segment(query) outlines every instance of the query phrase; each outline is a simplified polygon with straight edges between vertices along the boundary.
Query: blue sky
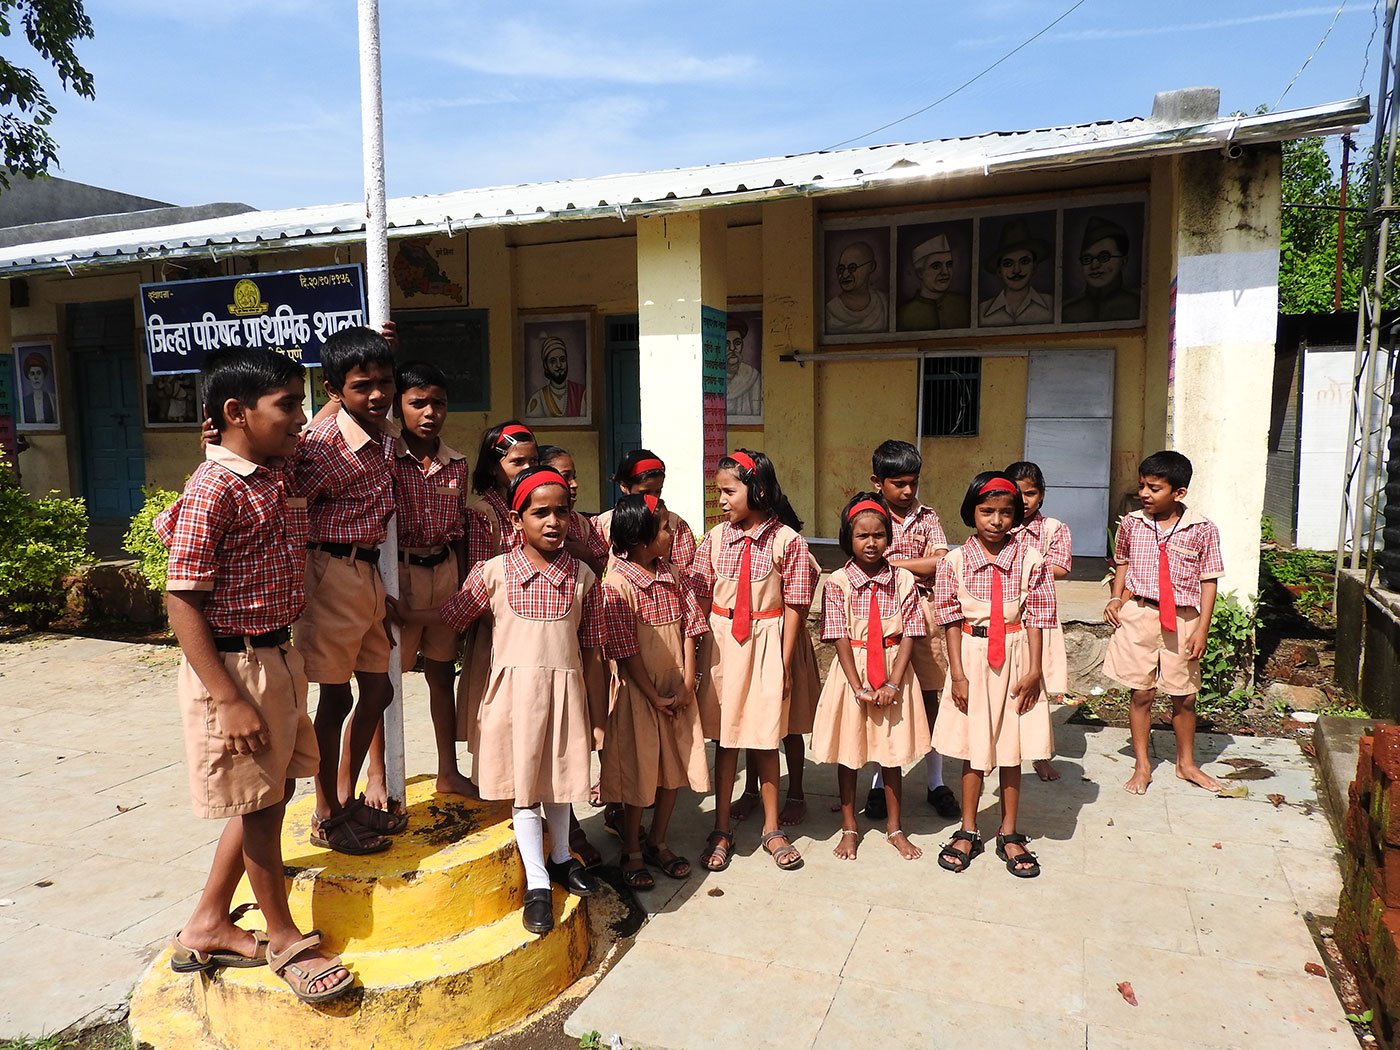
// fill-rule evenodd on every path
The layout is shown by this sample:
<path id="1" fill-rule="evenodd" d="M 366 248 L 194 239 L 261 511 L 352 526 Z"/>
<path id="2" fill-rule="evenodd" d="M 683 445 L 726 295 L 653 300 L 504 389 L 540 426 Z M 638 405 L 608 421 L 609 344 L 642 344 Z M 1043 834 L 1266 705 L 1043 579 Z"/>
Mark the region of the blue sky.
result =
<path id="1" fill-rule="evenodd" d="M 632 0 L 480 4 L 463 0 L 381 0 L 389 192 L 395 197 L 479 186 L 708 163 L 824 149 L 927 105 L 1021 43 L 1071 6 L 1074 0 L 935 0 L 678 4 Z M 356 199 L 361 195 L 356 19 L 352 0 L 87 0 L 97 35 L 79 51 L 97 81 L 95 103 L 60 94 L 55 129 L 64 177 L 184 204 L 236 199 L 264 209 Z M 1340 4 L 1258 0 L 1087 0 L 1063 22 L 955 98 L 859 143 L 868 144 L 1030 128 L 1146 114 L 1158 89 L 1207 84 L 1221 87 L 1223 112 L 1273 104 L 1333 20 Z M 1379 33 L 1362 81 L 1375 0 L 1347 0 L 1325 45 L 1285 98 L 1283 109 L 1375 93 Z M 2 46 L 11 60 L 30 59 L 11 40 Z"/>

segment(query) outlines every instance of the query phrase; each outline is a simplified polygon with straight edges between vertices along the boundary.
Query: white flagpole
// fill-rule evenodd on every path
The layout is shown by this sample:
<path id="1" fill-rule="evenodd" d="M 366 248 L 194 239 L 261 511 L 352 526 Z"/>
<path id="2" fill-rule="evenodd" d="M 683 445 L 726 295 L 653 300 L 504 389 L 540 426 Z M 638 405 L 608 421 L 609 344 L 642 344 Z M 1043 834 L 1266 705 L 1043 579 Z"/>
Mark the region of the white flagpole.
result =
<path id="1" fill-rule="evenodd" d="M 366 267 L 369 325 L 376 328 L 390 318 L 389 278 L 378 0 L 358 0 L 363 163 L 366 210 Z M 405 801 L 406 776 L 403 721 L 402 672 L 399 646 L 391 648 L 389 672 L 394 698 L 384 717 L 387 791 L 390 797 Z M 390 519 L 379 565 L 386 593 L 397 598 L 399 592 L 397 514 Z"/>

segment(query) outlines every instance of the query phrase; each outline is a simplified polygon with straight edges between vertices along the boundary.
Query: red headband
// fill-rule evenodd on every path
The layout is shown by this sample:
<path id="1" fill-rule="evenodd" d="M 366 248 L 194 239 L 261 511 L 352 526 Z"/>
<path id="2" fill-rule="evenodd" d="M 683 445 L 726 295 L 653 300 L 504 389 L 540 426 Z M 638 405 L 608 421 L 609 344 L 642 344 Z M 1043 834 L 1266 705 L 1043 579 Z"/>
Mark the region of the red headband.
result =
<path id="1" fill-rule="evenodd" d="M 753 472 L 756 468 L 756 464 L 753 458 L 748 454 L 742 451 L 736 450 L 728 453 L 727 458 L 735 462 L 746 472 Z"/>
<path id="2" fill-rule="evenodd" d="M 504 455 L 508 450 L 516 444 L 524 442 L 534 443 L 535 438 L 531 430 L 526 426 L 515 424 L 503 428 L 495 443 L 494 447 L 498 454 Z"/>
<path id="3" fill-rule="evenodd" d="M 847 515 L 847 521 L 853 521 L 858 514 L 866 512 L 873 512 L 878 514 L 884 518 L 888 519 L 888 513 L 886 509 L 876 502 L 872 500 L 867 499 L 859 502 L 852 507 Z"/>
<path id="4" fill-rule="evenodd" d="M 661 460 L 653 457 L 639 460 L 631 469 L 629 476 L 634 479 L 644 474 L 656 471 L 665 473 L 665 465 Z"/>
<path id="5" fill-rule="evenodd" d="M 512 509 L 518 513 L 527 505 L 531 493 L 537 488 L 548 485 L 557 485 L 563 487 L 567 490 L 568 486 L 566 481 L 561 474 L 546 468 L 537 470 L 526 477 L 516 489 L 512 499 Z"/>
<path id="6" fill-rule="evenodd" d="M 651 513 L 656 514 L 660 502 L 657 496 L 650 494 L 645 494 L 643 497 L 644 503 Z"/>
<path id="7" fill-rule="evenodd" d="M 978 491 L 978 495 L 982 495 L 991 492 L 998 492 L 1017 493 L 1019 490 L 1015 483 L 1005 478 L 995 477 L 986 482 Z"/>

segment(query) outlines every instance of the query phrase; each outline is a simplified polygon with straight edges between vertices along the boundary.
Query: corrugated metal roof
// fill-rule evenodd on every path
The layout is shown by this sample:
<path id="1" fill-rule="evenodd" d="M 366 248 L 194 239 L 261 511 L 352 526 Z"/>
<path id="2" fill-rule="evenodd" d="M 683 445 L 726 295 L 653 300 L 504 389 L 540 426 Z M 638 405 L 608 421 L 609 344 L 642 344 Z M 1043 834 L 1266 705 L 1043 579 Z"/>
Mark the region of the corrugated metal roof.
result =
<path id="1" fill-rule="evenodd" d="M 1360 98 L 1310 108 L 1181 125 L 1140 118 L 1056 128 L 811 153 L 697 167 L 458 191 L 444 194 L 393 199 L 387 202 L 391 236 L 459 231 L 474 227 L 617 216 L 621 218 L 778 198 L 844 192 L 896 182 L 1063 167 L 1157 154 L 1194 151 L 1350 131 L 1369 121 L 1369 100 Z M 337 244 L 361 239 L 364 227 L 363 202 L 247 213 L 167 226 L 20 245 L 0 250 L 0 277 L 67 268 L 70 272 L 149 259 Z"/>

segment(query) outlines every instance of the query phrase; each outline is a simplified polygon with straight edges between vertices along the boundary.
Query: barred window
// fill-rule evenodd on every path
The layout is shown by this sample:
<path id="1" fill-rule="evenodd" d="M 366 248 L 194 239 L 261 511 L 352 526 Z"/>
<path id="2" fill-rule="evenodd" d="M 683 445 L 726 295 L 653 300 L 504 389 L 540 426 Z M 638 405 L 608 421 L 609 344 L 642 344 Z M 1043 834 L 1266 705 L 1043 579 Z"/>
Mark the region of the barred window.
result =
<path id="1" fill-rule="evenodd" d="M 927 357 L 923 359 L 921 433 L 925 436 L 974 436 L 978 434 L 980 402 L 980 358 L 975 356 L 961 357 Z"/>

